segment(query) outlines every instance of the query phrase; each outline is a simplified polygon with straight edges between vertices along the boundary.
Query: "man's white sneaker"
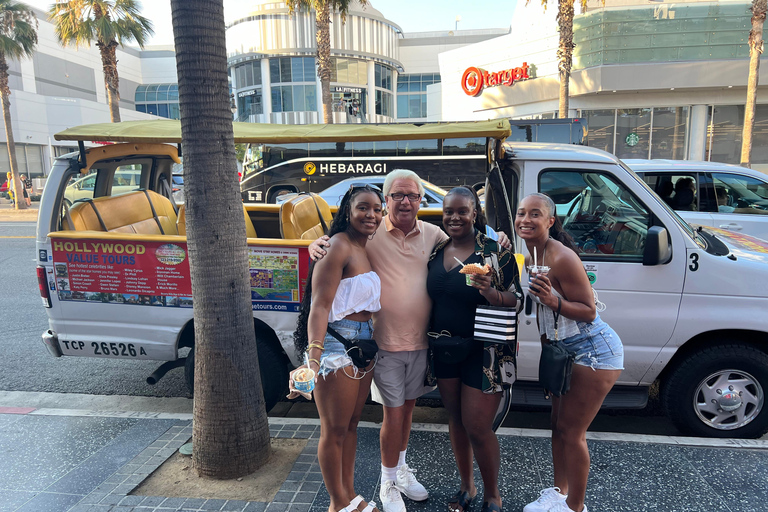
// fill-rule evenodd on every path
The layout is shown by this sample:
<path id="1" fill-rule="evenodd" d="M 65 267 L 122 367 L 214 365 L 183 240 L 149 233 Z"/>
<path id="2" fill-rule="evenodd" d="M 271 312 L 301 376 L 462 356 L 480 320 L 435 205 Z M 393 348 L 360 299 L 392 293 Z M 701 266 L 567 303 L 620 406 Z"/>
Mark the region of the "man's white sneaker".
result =
<path id="1" fill-rule="evenodd" d="M 427 500 L 429 496 L 428 492 L 423 485 L 417 481 L 414 474 L 415 470 L 411 468 L 405 463 L 398 468 L 396 484 L 397 488 L 401 490 L 403 494 L 411 500 L 419 502 Z"/>
<path id="2" fill-rule="evenodd" d="M 380 492 L 380 498 L 383 512 L 407 512 L 401 495 L 394 481 L 388 480 L 381 485 Z"/>
<path id="3" fill-rule="evenodd" d="M 524 507 L 523 512 L 549 512 L 552 506 L 560 502 L 564 503 L 567 496 L 560 493 L 560 489 L 557 487 L 551 487 L 540 491 L 540 495 L 538 499 L 530 503 Z"/>
<path id="4" fill-rule="evenodd" d="M 549 508 L 547 512 L 575 512 L 567 505 L 565 501 L 559 501 L 555 503 Z M 588 512 L 587 506 L 585 504 L 581 512 Z"/>

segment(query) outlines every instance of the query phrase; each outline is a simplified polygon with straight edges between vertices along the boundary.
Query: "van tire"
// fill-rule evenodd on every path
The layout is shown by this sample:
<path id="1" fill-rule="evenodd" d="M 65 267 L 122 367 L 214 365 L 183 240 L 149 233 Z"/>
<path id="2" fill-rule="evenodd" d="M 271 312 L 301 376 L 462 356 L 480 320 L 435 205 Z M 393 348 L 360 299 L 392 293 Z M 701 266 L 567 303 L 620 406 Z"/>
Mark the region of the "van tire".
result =
<path id="1" fill-rule="evenodd" d="M 768 432 L 768 405 L 765 400 L 768 389 L 768 354 L 750 345 L 738 343 L 713 346 L 694 352 L 675 368 L 662 384 L 662 403 L 667 414 L 678 429 L 687 435 L 722 438 L 757 438 Z M 733 390 L 742 393 L 736 400 L 739 406 L 719 398 L 718 389 L 728 390 L 728 386 L 733 386 Z M 736 407 L 733 415 L 706 405 L 717 399 L 720 405 L 730 405 Z"/>
<path id="2" fill-rule="evenodd" d="M 266 410 L 268 413 L 287 393 L 289 371 L 283 355 L 275 351 L 271 344 L 266 342 L 261 342 L 257 335 L 257 341 L 259 364 Z M 185 381 L 190 395 L 194 395 L 194 365 L 195 351 L 193 347 L 187 355 L 185 363 Z M 265 375 L 269 375 L 269 379 L 265 379 Z"/>

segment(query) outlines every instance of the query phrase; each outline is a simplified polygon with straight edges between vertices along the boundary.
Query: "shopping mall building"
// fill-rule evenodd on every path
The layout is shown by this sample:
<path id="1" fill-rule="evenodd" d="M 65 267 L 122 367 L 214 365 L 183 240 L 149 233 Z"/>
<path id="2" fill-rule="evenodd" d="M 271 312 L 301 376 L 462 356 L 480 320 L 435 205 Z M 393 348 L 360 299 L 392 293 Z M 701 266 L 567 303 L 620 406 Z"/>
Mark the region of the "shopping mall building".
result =
<path id="1" fill-rule="evenodd" d="M 692 1 L 676 3 L 635 0 L 592 0 L 586 12 L 577 14 L 569 117 L 585 117 L 589 125 L 586 143 L 625 158 L 669 158 L 738 162 L 747 85 L 750 18 L 750 1 Z M 336 14 L 331 23 L 332 68 L 331 87 L 335 122 L 353 123 L 556 117 L 559 88 L 556 57 L 558 37 L 554 4 L 546 12 L 538 2 L 518 2 L 512 20 L 492 20 L 501 27 L 486 30 L 404 33 L 395 20 L 386 19 L 376 8 L 387 0 L 375 0 L 364 7 L 353 4 L 344 24 Z M 322 121 L 321 86 L 316 74 L 314 17 L 308 13 L 290 14 L 282 1 L 256 1 L 238 12 L 228 12 L 227 47 L 234 117 L 241 122 L 314 123 Z M 109 121 L 98 50 L 61 48 L 44 13 L 38 11 L 40 44 L 33 59 L 10 63 L 13 125 L 22 171 L 37 177 L 44 174 L 53 156 L 72 149 L 53 140 L 53 134 L 71 125 Z M 162 117 L 179 118 L 174 52 L 172 47 L 118 50 L 122 119 L 126 120 Z M 752 157 L 757 167 L 768 166 L 768 67 L 762 66 Z M 7 168 L 7 152 L 0 148 L 0 168 Z"/>

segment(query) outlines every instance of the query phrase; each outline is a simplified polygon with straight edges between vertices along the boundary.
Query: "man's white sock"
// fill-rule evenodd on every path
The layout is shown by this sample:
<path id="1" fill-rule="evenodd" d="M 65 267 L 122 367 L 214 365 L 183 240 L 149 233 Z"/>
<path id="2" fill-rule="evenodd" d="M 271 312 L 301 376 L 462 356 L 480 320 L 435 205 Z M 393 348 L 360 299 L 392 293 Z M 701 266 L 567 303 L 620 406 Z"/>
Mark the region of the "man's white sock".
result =
<path id="1" fill-rule="evenodd" d="M 381 470 L 381 482 L 382 486 L 386 481 L 392 481 L 396 482 L 397 474 L 397 468 L 391 468 L 385 467 L 382 463 Z"/>
<path id="2" fill-rule="evenodd" d="M 401 451 L 399 455 L 398 466 L 398 468 L 406 464 L 406 455 L 407 447 L 406 450 Z"/>

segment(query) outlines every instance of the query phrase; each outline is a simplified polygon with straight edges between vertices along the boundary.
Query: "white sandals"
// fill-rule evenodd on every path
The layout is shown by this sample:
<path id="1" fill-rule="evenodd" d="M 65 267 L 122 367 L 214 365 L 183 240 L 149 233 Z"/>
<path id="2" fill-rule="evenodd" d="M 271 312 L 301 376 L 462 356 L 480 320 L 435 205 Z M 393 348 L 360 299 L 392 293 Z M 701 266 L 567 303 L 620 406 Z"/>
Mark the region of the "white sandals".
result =
<path id="1" fill-rule="evenodd" d="M 364 497 L 358 495 L 352 499 L 350 503 L 339 512 L 358 512 L 357 509 L 360 503 L 364 501 Z M 370 501 L 367 505 L 362 512 L 373 512 L 376 507 L 376 503 L 374 501 Z"/>

